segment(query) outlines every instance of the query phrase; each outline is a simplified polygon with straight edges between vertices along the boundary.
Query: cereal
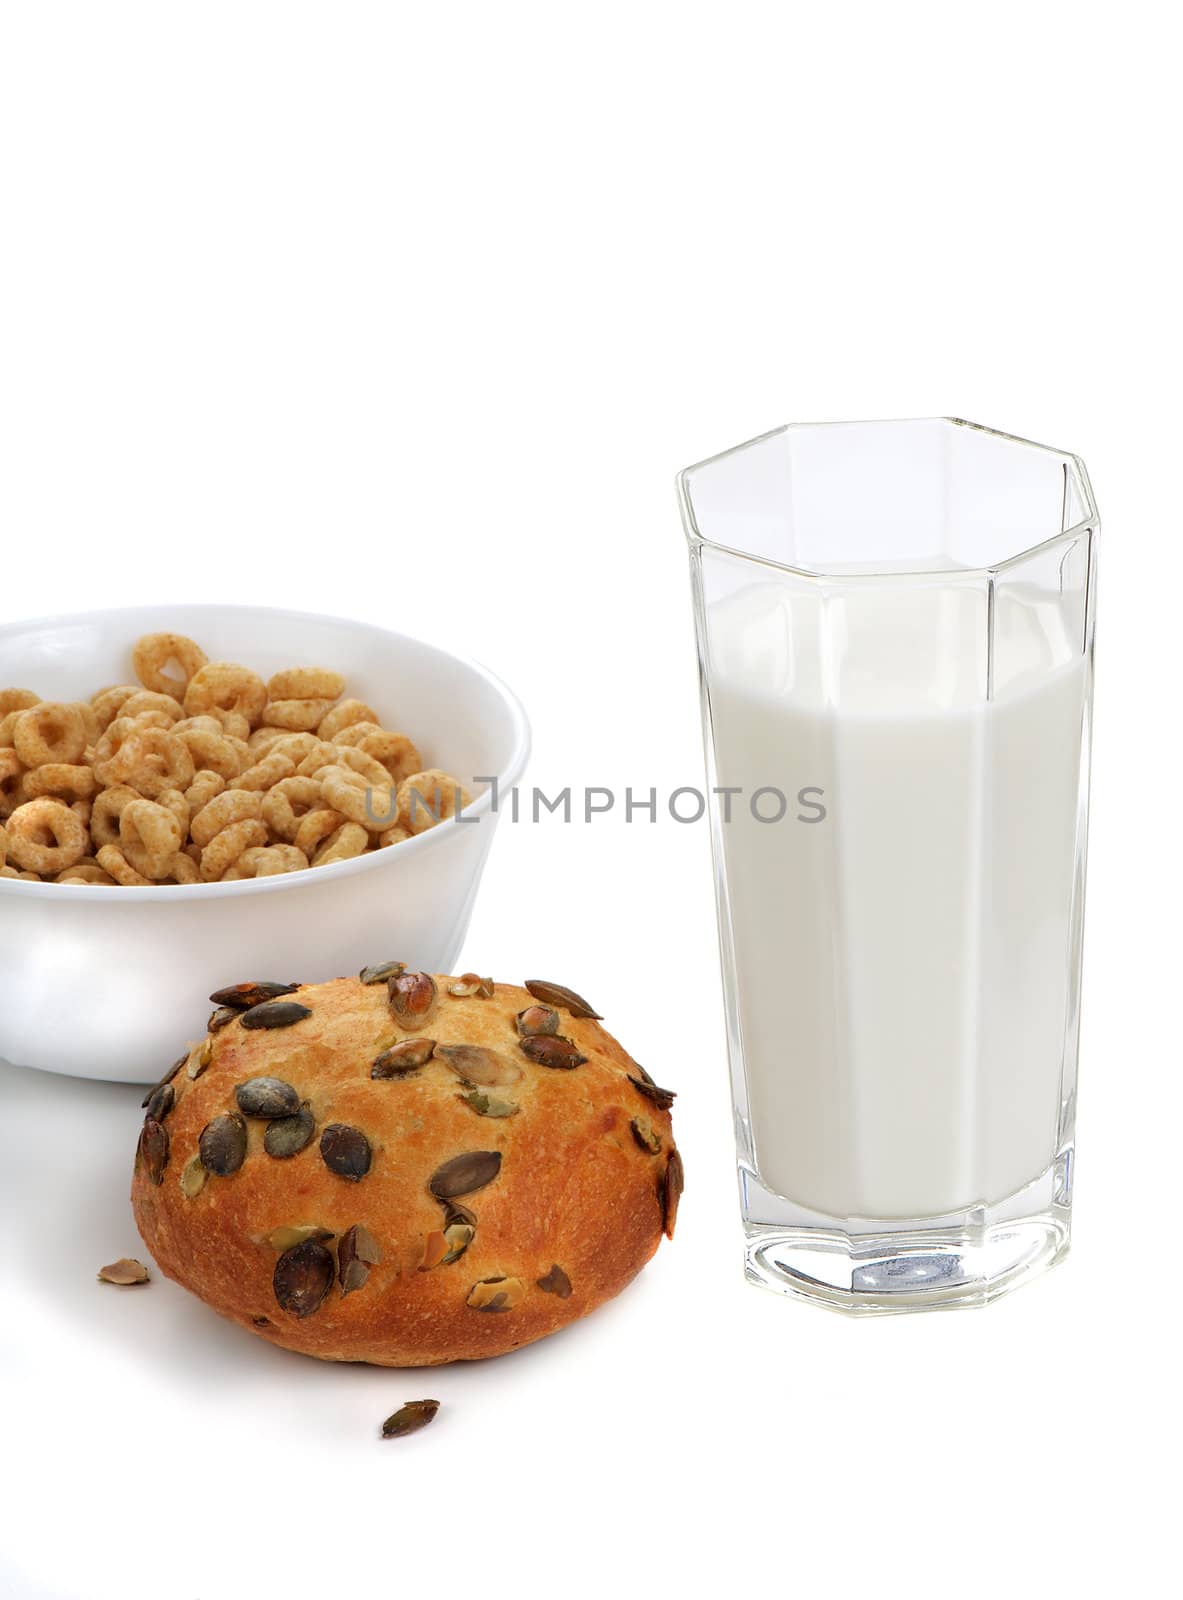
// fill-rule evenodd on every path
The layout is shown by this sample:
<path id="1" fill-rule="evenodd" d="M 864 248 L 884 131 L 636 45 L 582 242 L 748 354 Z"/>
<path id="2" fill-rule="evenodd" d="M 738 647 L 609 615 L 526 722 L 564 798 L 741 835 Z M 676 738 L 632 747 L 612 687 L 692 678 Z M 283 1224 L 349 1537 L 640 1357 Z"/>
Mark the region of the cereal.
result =
<path id="1" fill-rule="evenodd" d="M 40 797 L 17 807 L 9 818 L 6 827 L 8 856 L 19 869 L 44 875 L 53 875 L 79 861 L 87 852 L 86 832 L 78 818 L 61 801 Z"/>
<path id="2" fill-rule="evenodd" d="M 141 637 L 131 651 L 136 681 L 107 685 L 85 702 L 44 702 L 34 689 L 0 688 L 0 876 L 94 888 L 243 881 L 301 871 L 396 846 L 453 814 L 469 795 L 450 775 L 428 766 L 408 735 L 383 726 L 375 710 L 360 698 L 343 698 L 345 677 L 325 666 L 291 667 L 264 679 L 243 665 L 209 661 L 199 644 L 183 635 L 163 632 Z"/>
<path id="3" fill-rule="evenodd" d="M 182 699 L 193 676 L 209 659 L 194 641 L 182 635 L 169 633 L 147 634 L 139 639 L 133 649 L 133 665 L 139 679 L 148 690 Z M 176 674 L 166 671 L 173 664 L 180 670 Z"/>

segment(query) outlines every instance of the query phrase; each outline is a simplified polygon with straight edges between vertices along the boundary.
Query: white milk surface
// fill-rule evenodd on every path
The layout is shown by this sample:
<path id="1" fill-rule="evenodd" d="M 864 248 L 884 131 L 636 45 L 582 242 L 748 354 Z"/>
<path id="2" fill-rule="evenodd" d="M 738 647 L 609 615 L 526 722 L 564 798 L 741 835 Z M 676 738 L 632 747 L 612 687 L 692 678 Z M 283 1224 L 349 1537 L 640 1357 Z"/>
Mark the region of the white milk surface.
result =
<path id="1" fill-rule="evenodd" d="M 1055 1155 L 1072 960 L 1070 929 L 1087 662 L 1036 600 L 1000 599 L 996 616 L 995 695 L 985 702 L 985 615 L 980 591 L 955 586 L 835 594 L 824 605 L 772 583 L 745 588 L 709 608 L 716 782 L 744 788 L 723 835 L 750 1115 L 761 1182 L 774 1193 L 832 1216 L 891 1219 L 930 1216 L 1004 1198 L 1040 1175 Z M 775 824 L 753 820 L 745 795 L 766 784 L 790 795 L 788 816 Z M 795 795 L 806 785 L 824 790 L 825 820 L 800 823 Z"/>

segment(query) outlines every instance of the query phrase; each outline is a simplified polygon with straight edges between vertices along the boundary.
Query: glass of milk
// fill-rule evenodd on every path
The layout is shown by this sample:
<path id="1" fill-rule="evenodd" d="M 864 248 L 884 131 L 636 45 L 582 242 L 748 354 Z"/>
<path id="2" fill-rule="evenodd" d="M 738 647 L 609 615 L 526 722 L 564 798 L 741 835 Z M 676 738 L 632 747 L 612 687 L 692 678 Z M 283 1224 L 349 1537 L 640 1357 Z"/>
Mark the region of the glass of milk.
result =
<path id="1" fill-rule="evenodd" d="M 1085 864 L 1098 519 L 1085 468 L 1077 457 L 954 419 L 788 426 L 685 470 L 678 481 L 692 568 L 747 1273 L 753 1281 L 854 1313 L 985 1303 L 1061 1258 L 1069 1245 Z"/>

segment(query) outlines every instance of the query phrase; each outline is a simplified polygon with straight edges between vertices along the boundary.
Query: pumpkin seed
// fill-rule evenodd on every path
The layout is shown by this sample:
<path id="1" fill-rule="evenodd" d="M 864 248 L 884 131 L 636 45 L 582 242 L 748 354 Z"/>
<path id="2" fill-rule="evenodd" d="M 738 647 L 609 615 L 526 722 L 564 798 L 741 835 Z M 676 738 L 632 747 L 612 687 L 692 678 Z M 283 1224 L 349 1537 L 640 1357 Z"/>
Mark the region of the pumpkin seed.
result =
<path id="1" fill-rule="evenodd" d="M 558 1033 L 560 1018 L 558 1012 L 551 1007 L 539 1005 L 533 1005 L 518 1013 L 515 1019 L 518 1033 L 523 1036 L 554 1035 Z"/>
<path id="2" fill-rule="evenodd" d="M 168 1163 L 170 1150 L 169 1134 L 162 1124 L 152 1117 L 147 1117 L 141 1130 L 138 1152 L 144 1170 L 150 1182 L 157 1187 L 162 1183 L 164 1170 Z"/>
<path id="3" fill-rule="evenodd" d="M 646 1073 L 642 1078 L 629 1074 L 628 1079 L 640 1093 L 662 1110 L 668 1111 L 672 1106 L 677 1093 L 658 1087 Z"/>
<path id="4" fill-rule="evenodd" d="M 359 981 L 364 985 L 375 985 L 388 982 L 392 977 L 396 977 L 406 970 L 406 963 L 397 961 L 389 961 L 384 963 L 363 967 L 359 973 Z"/>
<path id="5" fill-rule="evenodd" d="M 147 1090 L 141 1102 L 141 1108 L 146 1108 L 149 1104 L 154 1093 L 167 1084 L 171 1083 L 188 1059 L 188 1054 L 180 1056 L 161 1078 Z"/>
<path id="6" fill-rule="evenodd" d="M 444 1215 L 445 1231 L 450 1227 L 458 1223 L 469 1226 L 475 1230 L 477 1223 L 476 1215 L 458 1200 L 450 1199 L 444 1202 Z"/>
<path id="7" fill-rule="evenodd" d="M 596 1020 L 602 1020 L 601 1014 L 595 1012 L 588 1002 L 575 992 L 561 985 L 543 980 L 526 980 L 524 987 L 531 996 L 544 1003 L 567 1009 L 572 1017 Z"/>
<path id="8" fill-rule="evenodd" d="M 237 1019 L 240 1014 L 239 1008 L 228 1006 L 223 1006 L 212 1013 L 207 1024 L 207 1031 L 212 1034 L 220 1030 Z"/>
<path id="9" fill-rule="evenodd" d="M 361 1224 L 354 1224 L 341 1238 L 338 1249 L 338 1271 L 342 1297 L 364 1286 L 372 1266 L 380 1262 L 382 1258 L 381 1248 L 372 1234 Z"/>
<path id="10" fill-rule="evenodd" d="M 217 990 L 209 996 L 210 1002 L 220 1007 L 228 1007 L 238 1011 L 246 1010 L 264 1002 L 296 992 L 301 986 L 297 984 L 255 981 L 236 984 Z"/>
<path id="11" fill-rule="evenodd" d="M 268 1076 L 260 1076 L 245 1081 L 235 1088 L 235 1097 L 240 1110 L 249 1117 L 264 1119 L 286 1118 L 296 1114 L 300 1107 L 300 1096 L 291 1084 L 277 1078 Z"/>
<path id="12" fill-rule="evenodd" d="M 503 1118 L 516 1115 L 520 1109 L 517 1104 L 509 1100 L 501 1098 L 481 1089 L 473 1088 L 456 1096 L 472 1108 L 478 1115 L 496 1118 Z"/>
<path id="13" fill-rule="evenodd" d="M 309 1240 L 316 1242 L 326 1242 L 334 1237 L 331 1231 L 317 1225 L 309 1224 L 280 1226 L 270 1232 L 265 1238 L 265 1243 L 278 1251 L 283 1252 Z"/>
<path id="14" fill-rule="evenodd" d="M 336 1174 L 352 1181 L 360 1181 L 370 1170 L 372 1154 L 368 1139 L 358 1128 L 334 1122 L 324 1128 L 320 1142 L 320 1151 L 326 1166 Z"/>
<path id="15" fill-rule="evenodd" d="M 252 1325 L 258 1328 L 268 1328 L 273 1325 L 268 1317 L 260 1315 L 252 1317 Z"/>
<path id="16" fill-rule="evenodd" d="M 161 1123 L 173 1108 L 175 1103 L 175 1092 L 171 1082 L 157 1086 L 147 1103 L 147 1115 L 157 1121 Z"/>
<path id="17" fill-rule="evenodd" d="M 188 1198 L 193 1199 L 200 1193 L 206 1182 L 208 1175 L 199 1155 L 193 1155 L 182 1170 L 179 1182 L 181 1190 Z"/>
<path id="18" fill-rule="evenodd" d="M 440 1403 L 432 1398 L 405 1403 L 382 1424 L 382 1438 L 396 1438 L 406 1436 L 420 1430 L 433 1420 L 439 1409 Z"/>
<path id="19" fill-rule="evenodd" d="M 572 1286 L 568 1276 L 561 1266 L 553 1264 L 549 1271 L 542 1277 L 536 1280 L 537 1287 L 547 1293 L 554 1294 L 563 1300 L 569 1298 L 572 1292 Z"/>
<path id="20" fill-rule="evenodd" d="M 416 1026 L 432 1011 L 437 996 L 436 983 L 429 973 L 404 971 L 390 979 L 388 983 L 389 1004 L 392 1012 L 401 1025 L 408 1030 Z"/>
<path id="21" fill-rule="evenodd" d="M 684 1189 L 684 1168 L 680 1153 L 674 1148 L 669 1155 L 660 1190 L 663 1209 L 663 1226 L 666 1236 L 672 1241 L 680 1199 Z"/>
<path id="22" fill-rule="evenodd" d="M 249 1030 L 286 1028 L 312 1015 L 310 1008 L 295 1002 L 280 1000 L 271 1000 L 263 1002 L 241 1013 L 241 1026 Z"/>
<path id="23" fill-rule="evenodd" d="M 471 1289 L 466 1302 L 470 1308 L 484 1312 L 501 1312 L 510 1310 L 520 1303 L 526 1293 L 526 1286 L 523 1280 L 517 1277 L 496 1277 L 478 1281 Z"/>
<path id="24" fill-rule="evenodd" d="M 455 997 L 471 997 L 490 998 L 494 995 L 495 986 L 491 978 L 484 978 L 474 973 L 468 973 L 448 986 L 448 994 Z"/>
<path id="25" fill-rule="evenodd" d="M 220 1176 L 228 1176 L 238 1171 L 245 1160 L 247 1149 L 247 1131 L 243 1118 L 235 1113 L 227 1113 L 215 1117 L 202 1131 L 199 1137 L 198 1150 L 203 1166 L 210 1172 Z"/>
<path id="26" fill-rule="evenodd" d="M 383 1051 L 374 1059 L 371 1069 L 371 1078 L 380 1080 L 406 1076 L 424 1066 L 431 1058 L 436 1046 L 434 1040 L 427 1038 L 414 1038 L 401 1041 Z"/>
<path id="27" fill-rule="evenodd" d="M 443 1230 L 436 1230 L 426 1234 L 424 1238 L 422 1255 L 418 1270 L 423 1271 L 431 1270 L 440 1265 L 447 1253 L 447 1243 Z"/>
<path id="28" fill-rule="evenodd" d="M 202 1042 L 196 1054 L 190 1055 L 187 1076 L 192 1080 L 198 1078 L 206 1069 L 212 1060 L 213 1046 L 213 1040 L 208 1035 Z"/>
<path id="29" fill-rule="evenodd" d="M 121 1258 L 120 1260 L 100 1268 L 97 1275 L 99 1281 L 125 1286 L 140 1284 L 149 1281 L 149 1274 L 145 1266 L 135 1258 Z"/>
<path id="30" fill-rule="evenodd" d="M 267 1154 L 277 1159 L 284 1159 L 296 1155 L 309 1144 L 315 1132 L 315 1119 L 305 1103 L 295 1114 L 271 1120 L 264 1133 L 264 1148 Z"/>
<path id="31" fill-rule="evenodd" d="M 435 1055 L 446 1063 L 466 1083 L 487 1087 L 500 1087 L 519 1082 L 524 1072 L 516 1063 L 499 1052 L 481 1046 L 461 1045 L 435 1046 Z"/>
<path id="32" fill-rule="evenodd" d="M 561 1036 L 533 1035 L 519 1039 L 519 1047 L 530 1059 L 548 1068 L 570 1070 L 586 1062 L 587 1057 L 582 1054 L 571 1040 Z"/>
<path id="33" fill-rule="evenodd" d="M 276 1263 L 273 1275 L 273 1287 L 276 1299 L 281 1309 L 303 1319 L 317 1312 L 328 1292 L 334 1278 L 334 1264 L 332 1254 L 320 1240 L 308 1239 L 285 1250 Z"/>
<path id="34" fill-rule="evenodd" d="M 447 1265 L 456 1261 L 466 1251 L 475 1235 L 475 1226 L 462 1222 L 454 1222 L 444 1228 L 443 1235 L 447 1250 L 440 1264 Z"/>
<path id="35" fill-rule="evenodd" d="M 429 1182 L 429 1191 L 438 1199 L 445 1200 L 471 1193 L 484 1187 L 495 1179 L 500 1171 L 502 1157 L 499 1151 L 471 1151 L 448 1160 L 436 1170 Z"/>
<path id="36" fill-rule="evenodd" d="M 662 1141 L 660 1136 L 646 1117 L 639 1116 L 631 1120 L 630 1126 L 635 1141 L 640 1148 L 650 1154 L 658 1154 L 662 1147 Z"/>

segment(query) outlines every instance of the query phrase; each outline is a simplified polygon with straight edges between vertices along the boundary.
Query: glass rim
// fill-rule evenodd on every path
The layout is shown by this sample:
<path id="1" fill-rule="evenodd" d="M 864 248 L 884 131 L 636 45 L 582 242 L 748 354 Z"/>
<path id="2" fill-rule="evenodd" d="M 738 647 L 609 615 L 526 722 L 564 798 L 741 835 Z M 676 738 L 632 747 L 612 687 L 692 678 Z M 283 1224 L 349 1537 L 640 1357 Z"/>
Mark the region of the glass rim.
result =
<path id="1" fill-rule="evenodd" d="M 1087 469 L 1080 455 L 953 415 L 933 415 L 903 418 L 847 419 L 816 422 L 791 422 L 769 430 L 695 462 L 677 473 L 676 484 L 685 537 L 692 550 L 705 547 L 741 560 L 812 583 L 893 584 L 919 578 L 931 578 L 949 584 L 988 580 L 1069 540 L 1099 531 L 1100 521 Z M 1059 458 L 1067 471 L 1071 468 L 1086 515 L 1074 524 L 993 563 L 975 567 L 941 568 L 911 567 L 857 572 L 800 567 L 707 537 L 698 527 L 691 491 L 691 477 L 699 471 L 781 435 L 800 430 L 818 428 L 875 427 L 890 428 L 935 423 L 962 428 Z"/>

